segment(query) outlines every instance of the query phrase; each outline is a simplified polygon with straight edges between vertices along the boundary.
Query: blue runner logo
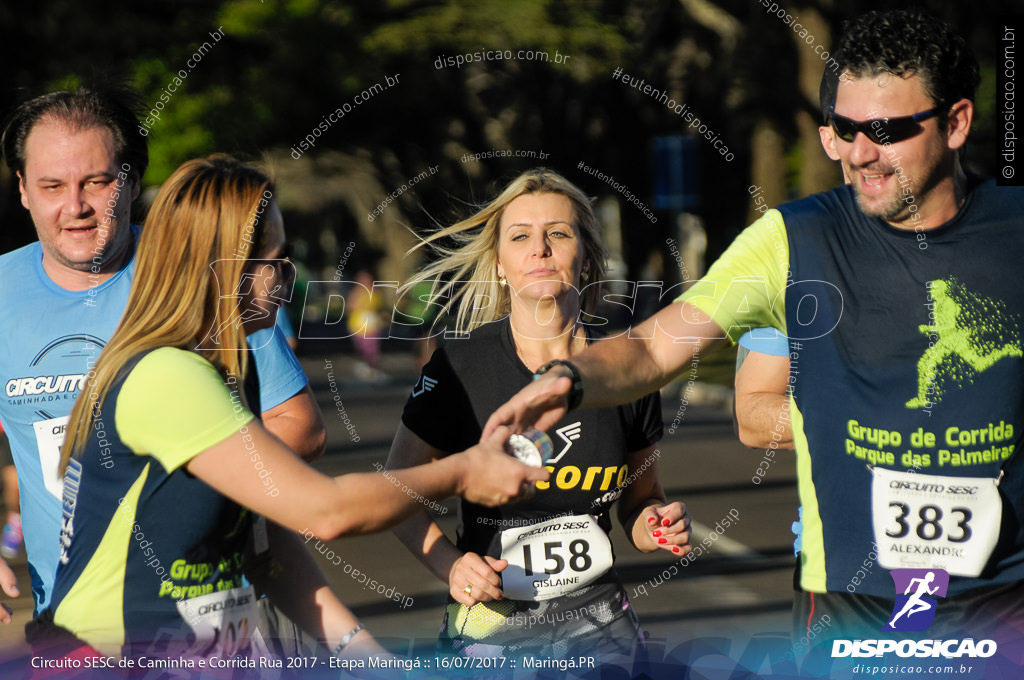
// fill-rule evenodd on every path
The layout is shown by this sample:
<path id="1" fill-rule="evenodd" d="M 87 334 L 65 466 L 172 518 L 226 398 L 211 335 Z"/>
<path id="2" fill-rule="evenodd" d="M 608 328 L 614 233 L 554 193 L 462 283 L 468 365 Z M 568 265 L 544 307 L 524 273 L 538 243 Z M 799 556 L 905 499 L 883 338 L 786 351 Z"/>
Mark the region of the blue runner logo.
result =
<path id="1" fill-rule="evenodd" d="M 948 573 L 944 569 L 895 569 L 890 571 L 897 595 L 892 612 L 892 617 L 882 631 L 923 631 L 932 625 L 938 601 L 932 597 L 946 597 L 949 580 Z"/>

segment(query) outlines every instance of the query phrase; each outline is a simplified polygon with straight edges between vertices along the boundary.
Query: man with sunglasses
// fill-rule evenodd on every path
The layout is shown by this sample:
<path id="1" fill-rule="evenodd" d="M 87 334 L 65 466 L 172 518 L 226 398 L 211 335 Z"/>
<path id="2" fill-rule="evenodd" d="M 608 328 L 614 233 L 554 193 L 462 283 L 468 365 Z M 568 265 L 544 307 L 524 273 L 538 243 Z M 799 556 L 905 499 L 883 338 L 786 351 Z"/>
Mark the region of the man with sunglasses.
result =
<path id="1" fill-rule="evenodd" d="M 12 114 L 3 133 L 2 144 L 6 162 L 18 180 L 23 205 L 30 211 L 39 241 L 0 257 L 0 286 L 5 332 L 0 338 L 0 378 L 6 390 L 0 400 L 0 416 L 7 430 L 19 476 L 24 534 L 36 614 L 47 608 L 57 566 L 62 509 L 60 449 L 69 412 L 102 348 L 122 316 L 133 276 L 135 243 L 142 230 L 130 224 L 130 212 L 148 162 L 147 138 L 138 134 L 138 121 L 126 103 L 134 97 L 130 92 L 103 92 L 85 88 L 72 92 L 54 92 L 22 103 Z M 306 375 L 282 337 L 270 329 L 251 336 L 250 343 L 260 379 L 258 396 L 264 424 L 305 458 L 314 459 L 323 453 L 325 429 Z M 0 559 L 0 585 L 8 596 L 18 596 L 15 575 Z M 11 621 L 8 612 L 0 610 L 0 620 Z"/>
<path id="2" fill-rule="evenodd" d="M 905 568 L 951 575 L 928 638 L 968 631 L 976 638 L 1011 629 L 1004 620 L 1024 604 L 1024 464 L 1017 451 L 1024 442 L 1024 290 L 1013 276 L 1024 256 L 1020 217 L 1024 207 L 1024 191 L 966 175 L 960 157 L 973 117 L 979 66 L 961 37 L 940 20 L 911 11 L 870 12 L 850 23 L 835 55 L 842 75 L 828 119 L 834 135 L 823 135 L 829 156 L 842 164 L 847 185 L 772 209 L 742 233 L 702 279 L 676 301 L 627 334 L 601 342 L 537 379 L 492 415 L 483 436 L 499 425 L 548 427 L 570 408 L 619 404 L 659 387 L 699 356 L 755 327 L 773 326 L 789 336 L 792 420 L 803 525 L 794 624 L 795 638 L 875 638 L 892 617 L 896 592 L 890 570 Z"/>

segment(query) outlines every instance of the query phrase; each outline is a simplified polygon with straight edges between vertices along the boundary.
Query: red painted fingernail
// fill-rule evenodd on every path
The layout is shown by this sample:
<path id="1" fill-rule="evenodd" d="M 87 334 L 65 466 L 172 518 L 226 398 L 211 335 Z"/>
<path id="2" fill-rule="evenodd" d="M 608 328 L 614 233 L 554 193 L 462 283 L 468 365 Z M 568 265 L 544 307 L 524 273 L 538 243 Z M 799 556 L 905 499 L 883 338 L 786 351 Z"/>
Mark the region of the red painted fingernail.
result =
<path id="1" fill-rule="evenodd" d="M 650 524 L 654 524 L 656 523 L 656 519 L 654 517 L 650 517 L 649 516 L 648 521 Z"/>
<path id="2" fill-rule="evenodd" d="M 667 539 L 665 538 L 659 538 L 658 541 L 659 544 L 665 544 L 667 543 Z"/>
<path id="3" fill-rule="evenodd" d="M 660 530 L 655 530 L 653 533 L 654 538 L 655 537 L 657 537 L 661 536 L 661 532 Z"/>
<path id="4" fill-rule="evenodd" d="M 669 519 L 663 519 L 662 521 L 662 525 L 668 527 L 671 523 Z"/>
<path id="5" fill-rule="evenodd" d="M 672 549 L 673 552 L 677 554 L 680 553 L 680 549 L 678 546 L 674 546 Z"/>

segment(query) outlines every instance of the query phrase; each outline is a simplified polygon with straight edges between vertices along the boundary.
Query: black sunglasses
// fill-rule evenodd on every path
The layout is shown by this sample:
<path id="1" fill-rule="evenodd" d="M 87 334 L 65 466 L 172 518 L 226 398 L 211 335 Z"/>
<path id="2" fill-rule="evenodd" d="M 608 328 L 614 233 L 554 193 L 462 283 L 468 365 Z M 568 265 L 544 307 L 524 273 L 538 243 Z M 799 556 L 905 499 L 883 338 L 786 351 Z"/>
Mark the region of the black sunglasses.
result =
<path id="1" fill-rule="evenodd" d="M 902 117 L 873 119 L 861 122 L 850 119 L 835 113 L 834 106 L 830 109 L 830 119 L 832 127 L 840 139 L 847 142 L 853 142 L 858 132 L 862 133 L 875 144 L 896 143 L 910 138 L 920 133 L 923 129 L 920 122 L 933 117 L 940 113 L 945 108 L 940 106 L 918 113 Z"/>

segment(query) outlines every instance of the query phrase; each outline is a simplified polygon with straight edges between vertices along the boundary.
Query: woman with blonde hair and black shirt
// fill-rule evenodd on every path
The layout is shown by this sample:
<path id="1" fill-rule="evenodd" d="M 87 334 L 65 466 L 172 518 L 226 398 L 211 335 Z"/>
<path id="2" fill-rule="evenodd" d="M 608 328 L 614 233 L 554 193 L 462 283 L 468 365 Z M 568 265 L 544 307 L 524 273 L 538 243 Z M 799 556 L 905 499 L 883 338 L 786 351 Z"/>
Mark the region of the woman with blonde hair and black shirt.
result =
<path id="1" fill-rule="evenodd" d="M 610 509 L 618 499 L 618 517 L 635 548 L 648 553 L 661 548 L 681 556 L 691 550 L 685 505 L 667 502 L 657 478 L 657 443 L 662 433 L 660 401 L 657 392 L 625 406 L 571 412 L 547 433 L 553 444 L 546 467 L 552 476 L 531 499 L 491 508 L 462 500 L 458 536 L 453 543 L 424 511 L 394 529 L 398 537 L 449 589 L 449 602 L 442 627 L 442 639 L 457 654 L 495 657 L 525 651 L 552 658 L 581 653 L 603 656 L 630 655 L 642 641 L 638 621 L 613 568 Z M 489 415 L 539 373 L 569 360 L 593 341 L 582 322 L 595 314 L 605 271 L 599 226 L 587 197 L 575 186 L 551 170 L 537 169 L 520 174 L 501 194 L 474 215 L 425 239 L 441 256 L 407 284 L 410 288 L 424 281 L 442 281 L 431 300 L 436 304 L 450 299 L 449 316 L 468 337 L 452 339 L 434 354 L 409 398 L 389 458 L 389 467 L 402 468 L 448 457 L 478 439 Z M 551 446 L 538 436 L 540 450 Z"/>

